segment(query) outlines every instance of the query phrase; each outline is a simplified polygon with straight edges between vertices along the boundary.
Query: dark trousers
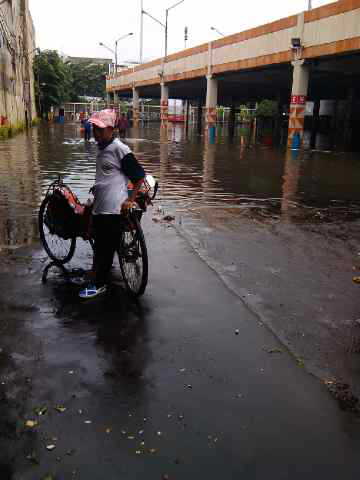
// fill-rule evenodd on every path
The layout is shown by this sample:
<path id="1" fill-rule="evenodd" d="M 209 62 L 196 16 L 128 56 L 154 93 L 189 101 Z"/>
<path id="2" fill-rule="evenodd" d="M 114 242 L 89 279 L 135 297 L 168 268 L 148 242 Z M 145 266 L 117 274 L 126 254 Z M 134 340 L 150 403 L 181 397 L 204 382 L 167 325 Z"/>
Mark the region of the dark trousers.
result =
<path id="1" fill-rule="evenodd" d="M 118 250 L 120 242 L 120 237 L 122 229 L 122 220 L 120 215 L 93 215 L 94 257 L 95 282 L 97 288 L 101 287 L 107 283 L 110 272 L 113 263 L 114 253 Z"/>
<path id="2" fill-rule="evenodd" d="M 84 135 L 85 141 L 89 141 L 91 138 L 91 129 L 89 129 L 85 128 Z"/>

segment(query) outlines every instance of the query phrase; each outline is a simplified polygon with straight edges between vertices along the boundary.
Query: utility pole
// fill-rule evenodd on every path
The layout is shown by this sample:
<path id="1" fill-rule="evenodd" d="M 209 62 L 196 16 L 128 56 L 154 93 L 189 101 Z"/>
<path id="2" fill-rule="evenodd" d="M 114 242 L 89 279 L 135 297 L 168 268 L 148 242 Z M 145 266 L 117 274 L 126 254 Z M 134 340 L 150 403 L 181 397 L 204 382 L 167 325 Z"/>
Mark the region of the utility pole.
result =
<path id="1" fill-rule="evenodd" d="M 143 62 L 143 0 L 140 0 L 140 6 L 141 10 L 140 15 L 140 57 L 139 59 L 141 65 Z"/>
<path id="2" fill-rule="evenodd" d="M 167 57 L 168 38 L 168 11 L 174 8 L 185 1 L 186 0 L 181 0 L 177 2 L 177 3 L 166 9 L 166 13 L 165 32 L 165 56 L 164 54 L 165 62 Z"/>

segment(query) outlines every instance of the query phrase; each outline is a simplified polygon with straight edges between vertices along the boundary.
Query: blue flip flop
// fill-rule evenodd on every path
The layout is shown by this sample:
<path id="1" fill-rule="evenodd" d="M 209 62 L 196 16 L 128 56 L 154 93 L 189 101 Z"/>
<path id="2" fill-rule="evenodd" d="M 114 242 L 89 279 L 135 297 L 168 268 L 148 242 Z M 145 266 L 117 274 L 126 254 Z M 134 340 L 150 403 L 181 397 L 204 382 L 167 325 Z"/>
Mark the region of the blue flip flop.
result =
<path id="1" fill-rule="evenodd" d="M 97 296 L 106 292 L 106 286 L 99 287 L 97 288 L 94 284 L 90 283 L 84 288 L 84 289 L 80 291 L 79 296 L 80 298 L 87 299 L 93 298 Z"/>

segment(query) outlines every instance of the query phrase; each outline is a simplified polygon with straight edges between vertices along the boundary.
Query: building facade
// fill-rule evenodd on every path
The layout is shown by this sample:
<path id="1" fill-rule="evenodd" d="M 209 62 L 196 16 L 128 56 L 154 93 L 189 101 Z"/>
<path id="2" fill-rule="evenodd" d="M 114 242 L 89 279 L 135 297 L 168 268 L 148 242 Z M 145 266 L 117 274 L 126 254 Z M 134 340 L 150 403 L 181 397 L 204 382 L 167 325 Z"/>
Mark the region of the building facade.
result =
<path id="1" fill-rule="evenodd" d="M 0 126 L 9 126 L 17 128 L 30 124 L 36 117 L 35 95 L 33 67 L 33 62 L 36 54 L 35 31 L 29 8 L 28 0 L 3 0 L 0 4 Z"/>

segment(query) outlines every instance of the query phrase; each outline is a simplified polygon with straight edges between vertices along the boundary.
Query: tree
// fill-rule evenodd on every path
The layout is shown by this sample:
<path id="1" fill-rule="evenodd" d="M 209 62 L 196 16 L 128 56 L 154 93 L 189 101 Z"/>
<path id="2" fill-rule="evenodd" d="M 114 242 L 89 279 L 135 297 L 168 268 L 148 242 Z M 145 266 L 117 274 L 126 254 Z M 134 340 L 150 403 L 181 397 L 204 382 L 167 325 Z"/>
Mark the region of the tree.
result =
<path id="1" fill-rule="evenodd" d="M 70 97 L 73 102 L 79 101 L 79 97 L 84 97 L 84 96 L 105 98 L 106 93 L 105 84 L 106 86 L 105 78 L 107 71 L 107 65 L 93 64 L 89 62 L 88 63 L 74 64 L 68 63 L 67 66 L 71 74 L 71 86 Z"/>
<path id="2" fill-rule="evenodd" d="M 64 102 L 69 101 L 71 84 L 71 73 L 69 67 L 63 61 L 57 51 L 52 50 L 38 51 L 34 63 L 34 71 L 36 82 L 36 93 L 38 109 L 38 113 L 41 117 L 43 114 L 47 115 L 52 106 L 59 106 Z"/>

